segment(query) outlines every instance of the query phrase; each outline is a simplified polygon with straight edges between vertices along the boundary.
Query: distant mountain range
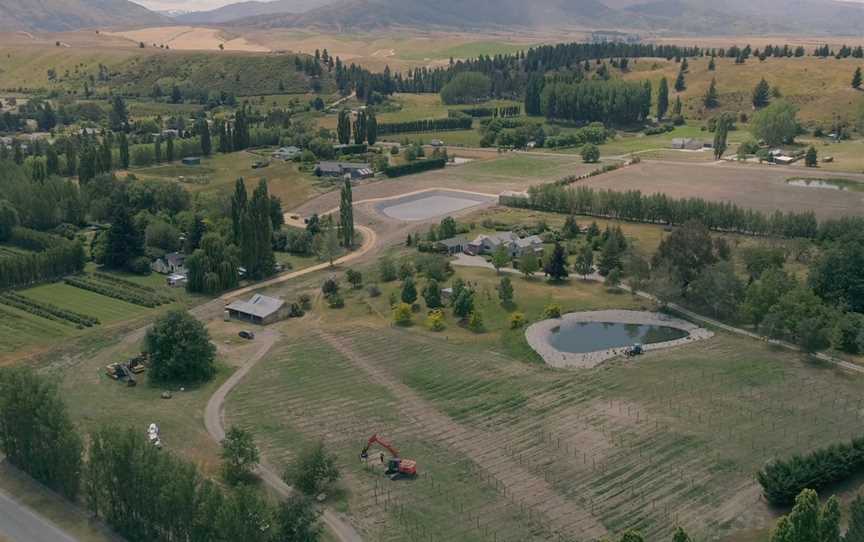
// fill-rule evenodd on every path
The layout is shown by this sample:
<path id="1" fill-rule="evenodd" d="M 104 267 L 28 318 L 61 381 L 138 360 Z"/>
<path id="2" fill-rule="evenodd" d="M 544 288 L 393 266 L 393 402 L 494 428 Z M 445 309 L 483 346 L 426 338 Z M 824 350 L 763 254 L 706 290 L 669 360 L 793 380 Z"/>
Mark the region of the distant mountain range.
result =
<path id="1" fill-rule="evenodd" d="M 397 26 L 478 29 L 494 27 L 517 28 L 547 28 L 620 29 L 657 32 L 707 34 L 751 34 L 780 33 L 804 35 L 825 34 L 860 35 L 864 24 L 864 4 L 830 0 L 653 0 L 455 0 L 338 0 L 303 13 L 256 15 L 233 20 L 228 24 L 263 28 L 302 27 L 359 32 Z"/>
<path id="2" fill-rule="evenodd" d="M 91 28 L 135 25 L 139 26 L 164 24 L 171 20 L 127 0 L 0 0 L 0 31 L 61 31 Z"/>
<path id="3" fill-rule="evenodd" d="M 300 14 L 327 4 L 332 0 L 276 0 L 274 1 L 248 1 L 231 4 L 214 10 L 184 13 L 175 16 L 175 20 L 187 24 L 217 24 L 229 22 L 239 19 L 274 14 Z"/>
<path id="4" fill-rule="evenodd" d="M 115 26 L 146 26 L 172 24 L 199 24 L 254 28 L 308 28 L 329 31 L 366 32 L 392 28 L 454 29 L 461 30 L 490 29 L 615 29 L 647 33 L 733 35 L 791 34 L 804 35 L 834 34 L 859 35 L 864 27 L 864 4 L 834 0 L 636 0 L 301 0 L 247 1 L 208 11 L 185 13 L 157 14 L 127 0 L 0 0 L 0 30 L 52 31 Z"/>

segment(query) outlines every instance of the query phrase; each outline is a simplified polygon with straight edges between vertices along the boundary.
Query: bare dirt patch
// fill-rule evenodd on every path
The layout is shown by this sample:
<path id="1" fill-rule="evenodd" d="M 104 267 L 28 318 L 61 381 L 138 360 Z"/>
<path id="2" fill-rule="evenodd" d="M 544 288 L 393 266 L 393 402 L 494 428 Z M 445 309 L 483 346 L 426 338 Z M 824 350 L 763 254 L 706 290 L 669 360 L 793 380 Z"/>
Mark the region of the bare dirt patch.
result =
<path id="1" fill-rule="evenodd" d="M 799 169 L 755 165 L 646 162 L 641 163 L 580 182 L 580 186 L 587 186 L 618 191 L 639 190 L 645 194 L 662 193 L 675 198 L 701 197 L 707 200 L 732 202 L 743 207 L 770 213 L 776 210 L 801 212 L 812 211 L 821 219 L 864 214 L 864 195 L 829 190 L 818 191 L 807 187 L 796 187 L 786 183 L 787 178 L 801 174 Z M 860 179 L 864 177 L 849 175 L 849 179 Z"/>
<path id="2" fill-rule="evenodd" d="M 221 30 L 201 27 L 180 26 L 178 27 L 157 27 L 118 32 L 107 32 L 108 35 L 121 37 L 136 42 L 142 42 L 146 44 L 166 45 L 175 50 L 219 50 L 220 45 L 226 50 L 231 51 L 254 52 L 269 52 L 270 48 L 253 42 L 242 36 L 228 34 Z"/>

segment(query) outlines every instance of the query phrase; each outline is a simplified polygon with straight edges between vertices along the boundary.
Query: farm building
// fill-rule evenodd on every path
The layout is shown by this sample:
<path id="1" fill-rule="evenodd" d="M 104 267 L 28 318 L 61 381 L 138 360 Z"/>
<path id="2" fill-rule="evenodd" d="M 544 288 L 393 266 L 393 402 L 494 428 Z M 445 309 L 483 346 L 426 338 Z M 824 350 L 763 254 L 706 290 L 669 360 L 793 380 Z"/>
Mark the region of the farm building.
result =
<path id="1" fill-rule="evenodd" d="M 701 150 L 704 145 L 702 141 L 698 139 L 690 138 L 674 138 L 672 141 L 672 148 L 682 150 Z"/>
<path id="2" fill-rule="evenodd" d="M 162 274 L 179 274 L 184 275 L 187 271 L 185 267 L 186 254 L 175 252 L 174 253 L 170 253 L 161 258 L 158 258 L 151 263 L 151 269 L 156 272 Z"/>
<path id="3" fill-rule="evenodd" d="M 302 153 L 301 149 L 295 146 L 290 146 L 286 147 L 282 147 L 273 152 L 271 156 L 272 158 L 285 161 L 291 161 Z"/>
<path id="4" fill-rule="evenodd" d="M 288 306 L 283 300 L 257 294 L 248 301 L 236 301 L 227 306 L 226 310 L 231 318 L 241 320 L 260 325 L 264 325 L 272 323 L 287 317 L 288 311 Z"/>
<path id="5" fill-rule="evenodd" d="M 201 165 L 201 158 L 199 157 L 188 157 L 182 159 L 182 164 L 188 166 L 197 166 Z"/>
<path id="6" fill-rule="evenodd" d="M 341 177 L 350 176 L 351 180 L 365 179 L 373 176 L 374 172 L 369 164 L 365 163 L 322 161 L 317 164 L 314 171 L 317 176 L 328 177 Z"/>
<path id="7" fill-rule="evenodd" d="M 491 235 L 480 235 L 464 247 L 464 252 L 473 255 L 493 254 L 500 246 L 504 246 L 507 250 L 511 257 L 519 257 L 527 253 L 541 253 L 543 250 L 543 242 L 537 235 L 521 238 L 513 232 L 504 232 Z"/>

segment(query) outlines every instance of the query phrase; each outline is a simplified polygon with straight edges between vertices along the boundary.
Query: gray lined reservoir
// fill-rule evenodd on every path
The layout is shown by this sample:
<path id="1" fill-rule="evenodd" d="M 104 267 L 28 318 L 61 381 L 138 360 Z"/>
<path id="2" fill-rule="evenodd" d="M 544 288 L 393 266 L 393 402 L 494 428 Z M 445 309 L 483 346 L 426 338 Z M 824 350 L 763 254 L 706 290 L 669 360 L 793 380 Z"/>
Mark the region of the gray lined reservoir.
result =
<path id="1" fill-rule="evenodd" d="M 690 334 L 686 331 L 671 327 L 641 324 L 594 322 L 564 321 L 557 328 L 553 329 L 549 339 L 550 345 L 559 351 L 578 354 L 631 346 L 636 343 L 646 344 L 653 344 L 682 339 Z"/>

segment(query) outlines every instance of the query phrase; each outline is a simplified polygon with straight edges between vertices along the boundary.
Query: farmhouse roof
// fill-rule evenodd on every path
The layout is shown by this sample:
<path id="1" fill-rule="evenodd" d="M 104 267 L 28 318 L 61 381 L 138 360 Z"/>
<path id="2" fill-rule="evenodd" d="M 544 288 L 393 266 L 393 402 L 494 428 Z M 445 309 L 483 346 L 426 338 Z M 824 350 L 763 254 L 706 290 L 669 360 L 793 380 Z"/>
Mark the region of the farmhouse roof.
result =
<path id="1" fill-rule="evenodd" d="M 277 312 L 284 306 L 285 302 L 282 300 L 266 296 L 260 294 L 256 294 L 248 301 L 236 301 L 228 305 L 227 309 L 263 318 L 265 318 Z"/>
<path id="2" fill-rule="evenodd" d="M 467 239 L 463 237 L 455 237 L 438 241 L 438 244 L 442 245 L 448 248 L 457 247 L 462 246 L 467 243 Z"/>

